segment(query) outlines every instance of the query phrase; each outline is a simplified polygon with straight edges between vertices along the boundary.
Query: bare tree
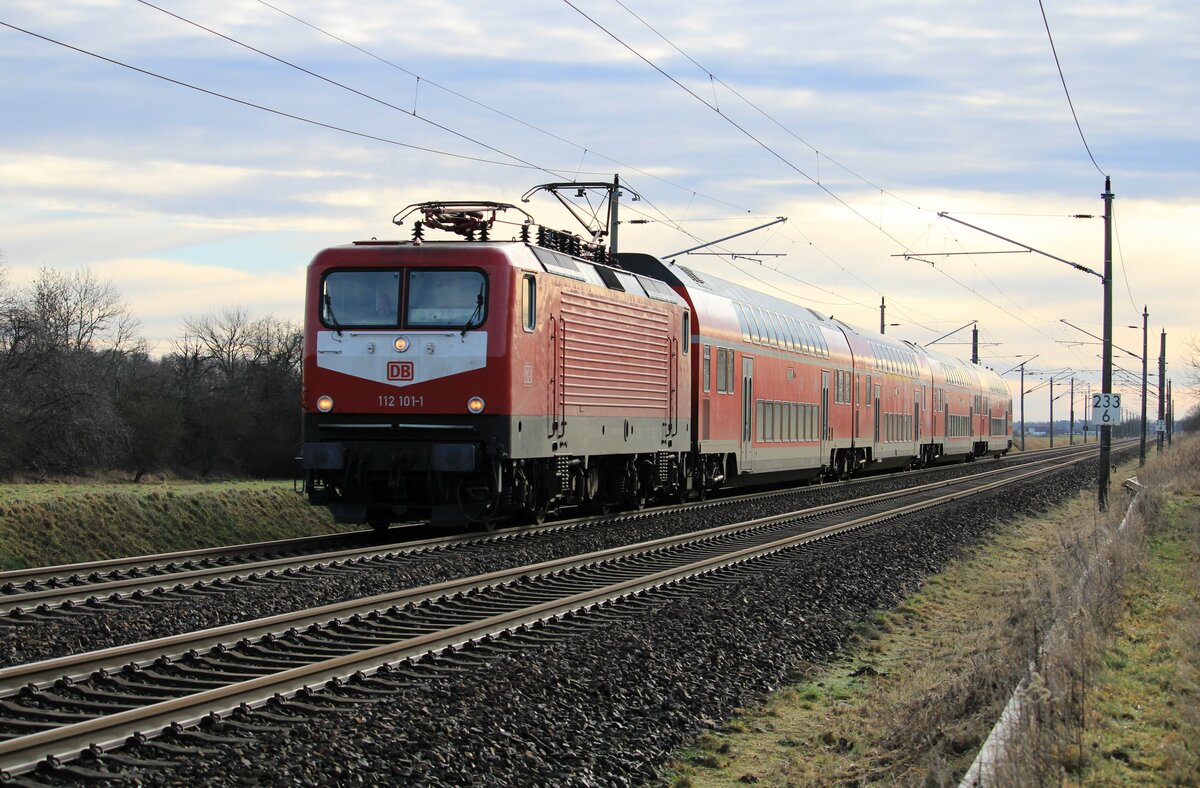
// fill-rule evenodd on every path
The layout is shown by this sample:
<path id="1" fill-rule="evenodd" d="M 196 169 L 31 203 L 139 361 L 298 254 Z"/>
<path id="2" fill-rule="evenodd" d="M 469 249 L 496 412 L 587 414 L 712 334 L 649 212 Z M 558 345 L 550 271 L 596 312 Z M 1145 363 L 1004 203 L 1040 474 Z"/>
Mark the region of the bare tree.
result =
<path id="1" fill-rule="evenodd" d="M 138 322 L 111 281 L 101 281 L 87 268 L 65 272 L 43 267 L 29 287 L 23 300 L 26 320 L 32 329 L 28 338 L 41 351 L 78 351 L 127 350 L 136 338 Z"/>
<path id="2" fill-rule="evenodd" d="M 184 336 L 175 342 L 171 362 L 183 402 L 185 463 L 204 475 L 219 469 L 269 476 L 287 472 L 298 436 L 298 398 L 303 335 L 300 325 L 268 316 L 253 318 L 245 308 L 235 306 L 196 316 L 186 316 L 182 327 Z"/>
<path id="3" fill-rule="evenodd" d="M 10 287 L 7 266 L 0 251 L 0 365 L 9 366 L 14 362 L 17 354 L 29 330 L 26 311 L 15 290 Z"/>
<path id="4" fill-rule="evenodd" d="M 251 326 L 249 343 L 250 357 L 255 364 L 298 374 L 302 360 L 303 348 L 303 327 L 298 323 L 278 319 L 269 315 L 255 321 Z"/>
<path id="5" fill-rule="evenodd" d="M 186 316 L 183 323 L 184 341 L 197 353 L 199 358 L 211 365 L 227 380 L 235 380 L 238 367 L 250 360 L 252 349 L 251 339 L 254 321 L 243 307 L 233 306 L 196 316 Z"/>
<path id="6" fill-rule="evenodd" d="M 1184 375 L 1186 384 L 1194 390 L 1200 389 L 1200 336 L 1193 335 L 1184 342 L 1185 349 L 1184 354 Z"/>
<path id="7" fill-rule="evenodd" d="M 120 454 L 127 435 L 126 425 L 115 407 L 115 386 L 123 356 L 137 346 L 135 317 L 112 283 L 100 280 L 87 268 L 66 273 L 43 267 L 29 286 L 16 291 L 6 286 L 0 292 L 0 365 L 4 366 L 0 391 L 7 405 L 2 425 L 7 449 L 0 458 L 0 469 L 31 471 L 35 473 L 81 472 L 108 467 Z"/>

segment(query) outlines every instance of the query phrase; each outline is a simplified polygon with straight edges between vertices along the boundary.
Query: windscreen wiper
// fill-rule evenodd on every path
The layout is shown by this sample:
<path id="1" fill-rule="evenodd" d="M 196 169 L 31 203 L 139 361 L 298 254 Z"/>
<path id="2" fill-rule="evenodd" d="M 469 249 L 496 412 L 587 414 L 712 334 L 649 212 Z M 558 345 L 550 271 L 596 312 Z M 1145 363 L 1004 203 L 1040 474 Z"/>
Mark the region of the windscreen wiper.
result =
<path id="1" fill-rule="evenodd" d="M 461 336 L 465 338 L 466 332 L 470 329 L 477 326 L 473 325 L 475 318 L 481 314 L 484 302 L 484 289 L 482 285 L 480 291 L 477 297 L 477 301 L 475 309 L 461 330 Z"/>
<path id="2" fill-rule="evenodd" d="M 342 332 L 341 327 L 334 313 L 330 295 L 326 292 L 323 297 L 324 303 L 329 319 L 336 331 L 338 336 L 342 336 Z"/>

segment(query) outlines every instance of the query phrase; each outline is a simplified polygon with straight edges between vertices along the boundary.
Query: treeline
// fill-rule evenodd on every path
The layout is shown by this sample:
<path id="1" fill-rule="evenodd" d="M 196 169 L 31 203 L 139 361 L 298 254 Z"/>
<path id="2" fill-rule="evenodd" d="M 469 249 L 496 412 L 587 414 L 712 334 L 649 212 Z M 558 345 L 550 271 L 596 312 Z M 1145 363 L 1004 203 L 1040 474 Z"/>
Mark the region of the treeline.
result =
<path id="1" fill-rule="evenodd" d="M 183 476 L 238 475 L 281 478 L 290 475 L 299 432 L 299 401 L 302 334 L 300 325 L 270 317 L 252 317 L 244 309 L 233 307 L 181 320 L 181 336 L 163 358 L 152 358 L 148 344 L 138 336 L 139 322 L 111 282 L 101 281 L 88 270 L 65 272 L 43 268 L 32 283 L 22 289 L 11 285 L 0 263 L 0 477 L 41 477 L 109 471 L 127 471 L 135 480 L 150 472 L 171 471 Z"/>

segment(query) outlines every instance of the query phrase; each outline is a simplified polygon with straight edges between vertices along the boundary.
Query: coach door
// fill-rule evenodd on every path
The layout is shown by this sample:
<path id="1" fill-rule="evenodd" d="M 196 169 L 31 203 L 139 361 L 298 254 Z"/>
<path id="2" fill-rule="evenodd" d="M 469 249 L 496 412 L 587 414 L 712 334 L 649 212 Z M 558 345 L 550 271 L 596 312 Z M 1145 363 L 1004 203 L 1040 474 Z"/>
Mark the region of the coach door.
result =
<path id="1" fill-rule="evenodd" d="M 754 426 L 753 421 L 755 404 L 754 399 L 753 376 L 753 357 L 742 356 L 742 404 L 741 455 L 739 465 L 739 470 L 750 470 L 752 466 L 752 444 L 754 433 Z"/>
<path id="2" fill-rule="evenodd" d="M 881 397 L 881 385 L 875 385 L 873 394 L 874 410 L 874 443 L 879 445 L 880 441 Z"/>
<path id="3" fill-rule="evenodd" d="M 821 408 L 821 439 L 823 443 L 830 440 L 829 429 L 830 384 L 830 373 L 827 371 L 822 371 Z M 822 456 L 825 456 L 823 445 L 822 450 Z"/>

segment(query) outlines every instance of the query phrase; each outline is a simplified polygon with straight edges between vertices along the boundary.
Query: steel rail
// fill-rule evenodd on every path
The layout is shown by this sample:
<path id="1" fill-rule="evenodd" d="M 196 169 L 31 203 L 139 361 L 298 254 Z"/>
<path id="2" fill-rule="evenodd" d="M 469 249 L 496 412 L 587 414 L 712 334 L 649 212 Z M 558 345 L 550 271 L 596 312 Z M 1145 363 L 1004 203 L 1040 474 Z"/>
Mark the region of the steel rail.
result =
<path id="1" fill-rule="evenodd" d="M 290 694 L 317 683 L 357 672 L 371 674 L 384 662 L 408 658 L 457 645 L 528 623 L 591 607 L 606 601 L 758 558 L 872 524 L 941 505 L 1087 461 L 1087 456 L 1044 462 L 1036 469 L 998 471 L 1004 478 L 983 480 L 978 477 L 926 485 L 933 488 L 957 485 L 959 489 L 839 523 L 716 555 L 552 600 L 375 647 L 176 698 L 0 742 L 0 769 L 11 775 L 27 771 L 46 757 L 68 757 L 86 746 L 112 748 L 137 732 L 153 731 L 169 724 L 189 725 L 213 713 L 245 705 L 252 707 L 265 703 L 270 697 Z M 716 528 L 683 537 L 669 537 L 629 548 L 619 548 L 408 591 L 372 598 L 366 606 L 392 605 L 415 595 L 444 598 L 447 592 L 489 587 L 518 577 L 543 574 L 576 566 L 589 566 L 618 554 L 661 553 L 664 543 L 700 541 L 699 535 L 751 530 L 765 524 L 799 520 L 809 509 Z M 12 679 L 96 654 L 3 670 L 0 680 L 10 687 Z M 92 669 L 107 657 L 128 656 L 129 647 L 98 652 L 103 658 L 92 662 Z M 323 616 L 339 604 L 307 612 Z M 142 645 L 154 651 L 168 638 Z M 218 631 L 210 630 L 198 635 L 208 639 Z M 848 508 L 844 503 L 816 509 Z M 285 616 L 250 624 L 277 622 Z M 895 494 L 883 494 L 875 498 L 902 497 Z"/>
<path id="2" fill-rule="evenodd" d="M 334 618 L 345 617 L 437 596 L 469 591 L 509 581 L 524 576 L 565 570 L 756 527 L 862 507 L 869 504 L 916 495 L 938 489 L 1013 472 L 1012 468 L 987 471 L 973 476 L 933 482 L 918 486 L 804 509 L 657 539 L 632 545 L 620 546 L 480 575 L 344 601 L 256 620 L 229 624 L 192 633 L 174 635 L 112 647 L 96 651 L 22 664 L 0 669 L 0 700 L 8 697 L 24 686 L 48 687 L 61 677 L 78 682 L 100 669 L 110 669 L 128 664 L 149 665 L 162 656 L 174 658 L 224 643 L 278 633 Z M 1021 467 L 1042 466 L 1056 462 L 1061 458 L 1045 458 Z M 1087 458 L 1069 460 L 1078 463 Z"/>
<path id="3" fill-rule="evenodd" d="M 149 570 L 159 565 L 186 561 L 209 560 L 236 557 L 240 555 L 286 550 L 305 549 L 311 544 L 341 539 L 364 538 L 372 534 L 373 530 L 359 530 L 339 533 L 297 537 L 253 543 L 203 548 L 74 563 L 0 571 L 0 584 L 24 580 L 47 581 L 105 571 L 137 569 Z"/>
<path id="4" fill-rule="evenodd" d="M 364 531 L 210 548 L 0 572 L 0 587 L 22 580 L 52 586 L 41 590 L 0 592 L 0 617 L 27 613 L 48 606 L 76 606 L 111 601 L 139 592 L 178 591 L 184 583 L 194 586 L 220 580 L 243 580 L 248 576 L 339 566 L 438 547 L 456 546 L 572 528 L 687 508 L 721 506 L 821 489 L 816 487 L 751 493 L 695 503 L 650 508 L 639 511 L 571 519 L 496 532 L 485 531 L 412 541 L 371 545 L 192 569 L 178 569 L 160 564 L 224 559 L 282 550 L 296 550 L 330 540 L 364 538 L 373 532 Z M 124 578 L 80 582 L 79 576 L 106 570 L 138 573 Z M 1024 458 L 1047 451 L 1058 457 L 1073 450 L 1096 451 L 1098 444 L 1040 450 L 1019 455 Z M 838 484 L 865 484 L 889 477 L 869 475 Z M 909 472 L 918 476 L 956 466 L 946 465 Z"/>
<path id="5" fill-rule="evenodd" d="M 343 549 L 327 552 L 260 560 L 232 565 L 188 570 L 111 580 L 88 586 L 73 586 L 65 588 L 53 588 L 0 597 L 0 616 L 19 610 L 46 605 L 101 601 L 121 592 L 147 591 L 187 584 L 208 583 L 217 580 L 241 579 L 253 574 L 261 576 L 270 572 L 324 568 L 419 551 L 452 544 L 465 544 L 497 538 L 495 533 L 464 536 L 460 535 L 434 538 L 412 542 L 402 542 Z"/>

